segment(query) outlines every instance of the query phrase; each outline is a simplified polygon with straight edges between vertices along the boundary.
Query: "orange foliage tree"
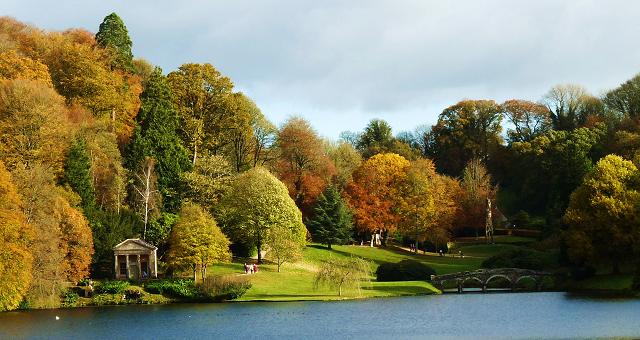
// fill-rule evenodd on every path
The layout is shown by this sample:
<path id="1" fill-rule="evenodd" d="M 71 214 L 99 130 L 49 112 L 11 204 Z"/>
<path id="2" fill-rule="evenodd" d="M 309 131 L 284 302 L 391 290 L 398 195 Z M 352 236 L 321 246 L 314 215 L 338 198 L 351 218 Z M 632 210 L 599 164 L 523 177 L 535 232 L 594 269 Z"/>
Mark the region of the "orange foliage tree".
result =
<path id="1" fill-rule="evenodd" d="M 277 145 L 279 153 L 279 158 L 276 164 L 276 171 L 281 181 L 285 183 L 291 196 L 306 218 L 308 217 L 317 198 L 321 194 L 336 172 L 334 164 L 325 153 L 323 142 L 307 121 L 296 117 L 288 120 L 279 131 L 277 138 Z"/>
<path id="2" fill-rule="evenodd" d="M 398 203 L 401 195 L 400 186 L 406 175 L 406 171 L 411 163 L 400 155 L 389 153 L 381 153 L 370 158 L 357 168 L 353 175 L 353 181 L 346 186 L 345 195 L 353 211 L 357 228 L 361 233 L 382 234 L 384 245 L 389 233 L 395 231 L 400 220 Z"/>

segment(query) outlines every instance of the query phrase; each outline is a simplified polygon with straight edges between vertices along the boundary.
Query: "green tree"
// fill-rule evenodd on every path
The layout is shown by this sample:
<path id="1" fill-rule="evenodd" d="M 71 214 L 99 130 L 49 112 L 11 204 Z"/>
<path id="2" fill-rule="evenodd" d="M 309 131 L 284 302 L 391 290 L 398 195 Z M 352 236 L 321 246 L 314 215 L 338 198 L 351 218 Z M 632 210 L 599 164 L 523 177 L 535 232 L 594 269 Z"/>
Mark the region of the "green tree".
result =
<path id="1" fill-rule="evenodd" d="M 181 174 L 183 186 L 183 196 L 187 199 L 200 205 L 210 211 L 214 211 L 220 201 L 223 194 L 230 184 L 232 180 L 233 169 L 225 159 L 221 156 L 212 156 L 205 154 L 198 158 L 192 170 Z"/>
<path id="2" fill-rule="evenodd" d="M 329 257 L 321 266 L 315 277 L 314 284 L 314 288 L 324 285 L 338 289 L 338 296 L 342 296 L 343 288 L 355 288 L 359 289 L 362 283 L 369 281 L 371 271 L 369 262 L 363 259 L 356 257 L 344 258 L 344 259 Z"/>
<path id="3" fill-rule="evenodd" d="M 28 224 L 22 210 L 22 202 L 10 174 L 0 160 L 0 244 L 3 244 L 0 248 L 0 311 L 16 309 L 27 293 L 32 279 L 32 268 L 33 259 L 32 252 L 29 246 L 33 238 L 33 227 Z"/>
<path id="4" fill-rule="evenodd" d="M 138 124 L 134 132 L 132 141 L 128 148 L 127 167 L 132 170 L 137 169 L 147 156 L 157 160 L 156 170 L 158 175 L 158 189 L 162 195 L 164 208 L 169 211 L 174 211 L 178 209 L 181 198 L 179 194 L 180 178 L 181 173 L 191 168 L 187 152 L 183 146 L 178 134 L 178 117 L 173 107 L 170 90 L 160 68 L 156 68 L 151 75 L 141 96 L 142 104 L 137 118 Z"/>
<path id="5" fill-rule="evenodd" d="M 128 30 L 122 20 L 116 13 L 112 13 L 105 17 L 103 21 L 100 25 L 95 37 L 98 44 L 102 47 L 108 50 L 111 54 L 111 64 L 112 68 L 123 69 L 121 70 L 132 71 L 133 69 L 133 65 L 132 42 L 128 34 Z"/>
<path id="6" fill-rule="evenodd" d="M 343 200 L 338 190 L 334 185 L 329 185 L 319 197 L 314 208 L 312 219 L 308 223 L 309 227 L 315 241 L 326 244 L 330 250 L 332 244 L 343 244 L 350 239 L 353 229 L 352 215 L 349 208 Z"/>
<path id="7" fill-rule="evenodd" d="M 607 108 L 625 116 L 631 118 L 637 118 L 640 114 L 640 73 L 616 88 L 606 93 L 603 100 Z"/>
<path id="8" fill-rule="evenodd" d="M 91 171 L 91 163 L 84 140 L 80 139 L 75 139 L 69 150 L 65 166 L 64 179 L 65 183 L 69 185 L 81 198 L 81 205 L 85 212 L 86 213 L 90 213 L 95 207 L 96 203 L 94 189 L 92 184 Z"/>
<path id="9" fill-rule="evenodd" d="M 391 152 L 394 140 L 391 127 L 386 121 L 379 119 L 372 119 L 365 128 L 363 133 L 359 137 L 357 143 L 357 147 L 366 159 L 376 154 L 386 152 Z"/>
<path id="10" fill-rule="evenodd" d="M 440 115 L 437 123 L 432 130 L 434 141 L 433 158 L 439 171 L 452 176 L 459 176 L 466 163 L 475 157 L 487 163 L 489 156 L 502 142 L 501 134 L 502 108 L 492 100 L 465 100 L 445 109 Z"/>
<path id="11" fill-rule="evenodd" d="M 168 255 L 168 263 L 177 268 L 183 268 L 187 267 L 192 269 L 194 277 L 194 281 L 197 280 L 197 269 L 200 267 L 201 277 L 204 282 L 206 275 L 207 267 L 211 264 L 230 261 L 229 241 L 217 225 L 213 217 L 200 206 L 196 204 L 187 202 L 182 207 L 178 216 L 178 221 L 173 228 L 170 237 L 170 247 Z"/>
<path id="12" fill-rule="evenodd" d="M 296 235 L 289 230 L 286 226 L 276 225 L 270 229 L 267 235 L 267 241 L 268 249 L 266 253 L 266 258 L 273 261 L 277 264 L 277 270 L 279 273 L 283 263 L 288 262 L 294 262 L 302 258 L 302 252 L 305 244 L 296 239 Z"/>
<path id="13" fill-rule="evenodd" d="M 273 245 L 268 237 L 271 229 L 278 228 L 285 228 L 297 244 L 304 245 L 307 230 L 302 222 L 302 214 L 290 197 L 286 186 L 264 168 L 257 167 L 239 175 L 232 184 L 228 192 L 223 199 L 221 212 L 224 229 L 234 242 L 239 243 L 251 248 L 255 247 L 258 251 L 258 262 L 262 261 L 262 251 L 265 246 L 269 247 Z"/>
<path id="14" fill-rule="evenodd" d="M 637 241 L 640 237 L 640 173 L 633 163 L 615 155 L 608 155 L 599 161 L 577 189 L 572 194 L 569 206 L 564 217 L 569 227 L 567 234 L 568 253 L 573 262 L 579 265 L 608 266 L 615 272 L 619 271 L 620 265 L 634 261 L 640 253 L 640 246 Z"/>

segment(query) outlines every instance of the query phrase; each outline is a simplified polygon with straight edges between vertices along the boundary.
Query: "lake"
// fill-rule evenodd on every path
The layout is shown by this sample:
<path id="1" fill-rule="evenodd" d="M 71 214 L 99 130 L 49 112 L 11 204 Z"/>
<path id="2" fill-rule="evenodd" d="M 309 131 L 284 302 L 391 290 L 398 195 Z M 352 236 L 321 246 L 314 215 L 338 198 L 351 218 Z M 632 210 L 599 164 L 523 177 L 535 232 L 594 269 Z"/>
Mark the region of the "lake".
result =
<path id="1" fill-rule="evenodd" d="M 607 337 L 640 337 L 640 299 L 599 299 L 576 297 L 557 292 L 541 293 L 495 293 L 409 297 L 329 302 L 240 303 L 206 304 L 141 305 L 92 308 L 22 311 L 0 313 L 0 339 L 26 338 L 39 339 L 49 338 L 68 339 L 136 339 L 217 338 L 221 339 L 252 338 L 332 339 L 349 338 L 384 339 L 395 338 L 488 338 L 584 338 Z"/>

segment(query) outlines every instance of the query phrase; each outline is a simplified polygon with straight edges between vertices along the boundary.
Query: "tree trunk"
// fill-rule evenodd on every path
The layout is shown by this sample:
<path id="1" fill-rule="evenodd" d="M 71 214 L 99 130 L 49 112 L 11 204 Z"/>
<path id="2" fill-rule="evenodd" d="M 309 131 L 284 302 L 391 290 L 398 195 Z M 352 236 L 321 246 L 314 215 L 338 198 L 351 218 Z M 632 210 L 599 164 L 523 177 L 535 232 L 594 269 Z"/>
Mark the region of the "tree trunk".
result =
<path id="1" fill-rule="evenodd" d="M 330 250 L 332 249 L 331 243 L 329 242 L 327 247 L 329 251 Z"/>
<path id="2" fill-rule="evenodd" d="M 201 272 L 202 282 L 204 283 L 206 276 L 206 274 L 207 266 L 203 264 L 201 267 Z"/>
<path id="3" fill-rule="evenodd" d="M 194 151 L 192 161 L 192 165 L 195 165 L 197 156 L 197 143 L 198 142 L 194 143 Z"/>
<path id="4" fill-rule="evenodd" d="M 341 296 L 342 292 L 342 284 L 340 284 L 339 287 L 339 296 Z"/>
<path id="5" fill-rule="evenodd" d="M 257 253 L 258 251 L 257 258 L 257 262 L 258 264 L 262 264 L 264 262 L 262 262 L 261 245 L 261 241 L 258 241 L 257 244 Z"/>
<path id="6" fill-rule="evenodd" d="M 197 267 L 194 263 L 193 267 L 193 271 L 194 283 L 197 282 Z"/>

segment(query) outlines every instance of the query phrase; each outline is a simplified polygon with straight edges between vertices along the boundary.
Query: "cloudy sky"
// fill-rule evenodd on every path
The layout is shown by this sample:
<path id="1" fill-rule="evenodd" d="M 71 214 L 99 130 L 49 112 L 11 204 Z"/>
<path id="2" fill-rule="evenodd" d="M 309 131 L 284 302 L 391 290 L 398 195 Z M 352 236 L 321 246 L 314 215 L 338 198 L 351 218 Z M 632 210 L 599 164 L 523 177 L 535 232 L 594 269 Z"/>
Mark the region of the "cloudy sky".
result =
<path id="1" fill-rule="evenodd" d="M 419 1 L 300 1 L 194 1 L 107 1 L 103 0 L 57 1 L 1 0 L 0 13 L 51 30 L 81 27 L 95 32 L 104 16 L 114 11 L 124 20 L 134 44 L 134 54 L 162 67 L 167 73 L 186 62 L 209 62 L 234 81 L 236 87 L 252 97 L 272 121 L 279 124 L 292 115 L 304 116 L 324 136 L 334 138 L 343 130 L 360 131 L 371 118 L 381 118 L 390 122 L 395 132 L 412 129 L 420 124 L 433 124 L 442 109 L 462 99 L 492 99 L 499 101 L 515 98 L 539 100 L 551 86 L 561 83 L 579 83 L 598 95 L 640 72 L 640 1 Z"/>

